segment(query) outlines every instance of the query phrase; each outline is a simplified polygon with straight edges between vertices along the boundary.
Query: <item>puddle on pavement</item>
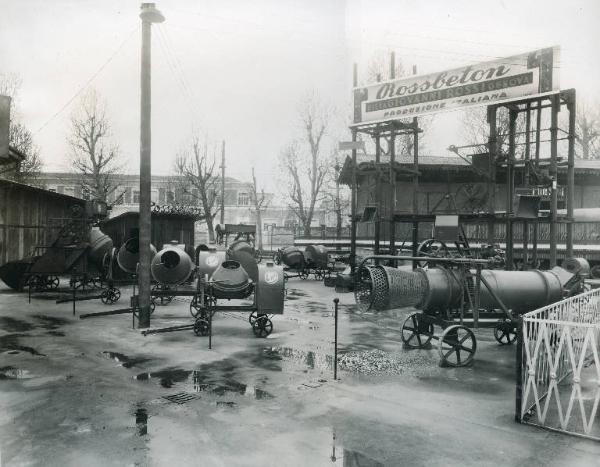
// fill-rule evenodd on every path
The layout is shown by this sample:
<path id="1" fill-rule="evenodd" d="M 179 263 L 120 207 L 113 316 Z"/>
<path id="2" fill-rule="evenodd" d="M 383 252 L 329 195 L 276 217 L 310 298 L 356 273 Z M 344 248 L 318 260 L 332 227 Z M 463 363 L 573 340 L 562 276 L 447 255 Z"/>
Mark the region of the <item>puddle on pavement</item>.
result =
<path id="1" fill-rule="evenodd" d="M 263 357 L 270 360 L 283 360 L 293 362 L 307 367 L 311 369 L 315 369 L 330 370 L 333 365 L 333 355 L 324 355 L 311 351 L 307 351 L 299 349 L 295 349 L 290 347 L 272 347 L 268 348 L 263 348 Z"/>
<path id="2" fill-rule="evenodd" d="M 29 371 L 17 368 L 10 366 L 0 367 L 0 380 L 7 379 L 12 379 L 10 380 L 19 379 L 27 379 L 33 377 Z"/>
<path id="3" fill-rule="evenodd" d="M 9 317 L 0 317 L 0 329 L 8 332 L 17 333 L 29 331 L 33 330 L 35 327 L 35 325 L 29 322 Z"/>
<path id="4" fill-rule="evenodd" d="M 148 417 L 147 410 L 142 407 L 138 407 L 135 413 L 135 421 L 138 435 L 143 436 L 147 434 Z"/>
<path id="5" fill-rule="evenodd" d="M 71 323 L 71 320 L 66 319 L 57 317 L 42 315 L 33 315 L 33 319 L 34 318 L 42 323 L 40 327 L 51 330 L 56 329 L 64 325 Z"/>
<path id="6" fill-rule="evenodd" d="M 107 351 L 103 351 L 102 355 L 107 358 L 115 361 L 119 363 L 122 367 L 126 368 L 130 368 L 152 360 L 150 358 L 142 357 L 130 357 L 124 354 L 116 352 Z"/>
<path id="7" fill-rule="evenodd" d="M 46 356 L 45 354 L 38 352 L 35 348 L 27 346 L 22 345 L 18 342 L 20 337 L 30 337 L 26 334 L 14 333 L 16 334 L 8 334 L 0 337 L 0 353 L 5 352 L 11 354 L 16 354 L 20 352 L 26 352 L 32 355 L 41 356 Z"/>
<path id="8" fill-rule="evenodd" d="M 234 395 L 252 397 L 257 400 L 271 399 L 275 397 L 267 391 L 252 385 L 248 385 L 240 382 L 228 375 L 233 373 L 234 367 L 224 367 L 221 376 L 215 376 L 205 369 L 195 370 L 187 370 L 179 368 L 173 368 L 147 373 L 138 374 L 134 379 L 142 381 L 146 380 L 157 379 L 163 388 L 169 388 L 176 387 L 180 390 L 195 393 L 203 393 L 220 397 Z"/>

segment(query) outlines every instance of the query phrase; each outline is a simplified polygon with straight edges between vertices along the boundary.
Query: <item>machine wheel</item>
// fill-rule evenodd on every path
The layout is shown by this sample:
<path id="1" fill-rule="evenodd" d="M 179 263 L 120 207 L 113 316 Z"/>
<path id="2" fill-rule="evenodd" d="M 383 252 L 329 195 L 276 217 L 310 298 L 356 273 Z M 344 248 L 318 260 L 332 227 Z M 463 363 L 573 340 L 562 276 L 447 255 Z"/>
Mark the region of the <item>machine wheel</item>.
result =
<path id="1" fill-rule="evenodd" d="M 303 280 L 305 280 L 309 277 L 309 273 L 304 270 L 303 269 L 300 273 L 299 271 L 298 277 Z"/>
<path id="2" fill-rule="evenodd" d="M 150 302 L 150 314 L 151 316 L 154 312 L 156 308 L 156 304 L 153 299 Z M 139 318 L 139 312 L 137 307 L 133 312 L 134 316 L 137 318 Z"/>
<path id="3" fill-rule="evenodd" d="M 249 316 L 249 318 L 248 319 L 251 326 L 254 326 L 254 324 L 258 318 L 258 313 L 257 311 L 253 311 Z"/>
<path id="4" fill-rule="evenodd" d="M 424 322 L 422 313 L 415 312 L 410 314 L 403 323 L 401 334 L 402 340 L 407 348 L 425 348 L 431 341 L 434 334 L 434 326 L 432 323 Z"/>
<path id="5" fill-rule="evenodd" d="M 439 258 L 447 258 L 451 257 L 450 251 L 445 243 L 441 241 L 431 238 L 420 243 L 417 249 L 417 256 L 425 256 Z M 425 267 L 429 263 L 426 261 L 419 261 L 418 264 L 421 267 Z"/>
<path id="6" fill-rule="evenodd" d="M 255 336 L 261 338 L 265 338 L 272 333 L 273 326 L 272 322 L 267 315 L 262 314 L 258 315 L 252 326 L 253 330 Z"/>
<path id="7" fill-rule="evenodd" d="M 60 281 L 59 277 L 57 276 L 48 276 L 47 278 L 46 287 L 49 289 L 56 289 L 59 287 Z"/>
<path id="8" fill-rule="evenodd" d="M 196 297 L 195 295 L 190 303 L 190 313 L 192 317 L 196 318 L 200 312 L 202 308 L 201 304 L 200 303 L 199 298 L 196 294 Z"/>
<path id="9" fill-rule="evenodd" d="M 499 320 L 494 329 L 494 336 L 498 343 L 502 345 L 509 345 L 516 341 L 517 337 L 517 331 L 515 327 L 511 321 L 507 320 Z"/>
<path id="10" fill-rule="evenodd" d="M 318 280 L 323 280 L 323 272 L 320 270 L 316 270 L 314 273 L 315 279 Z"/>
<path id="11" fill-rule="evenodd" d="M 101 294 L 101 300 L 103 304 L 108 305 L 112 304 L 116 302 L 120 299 L 121 295 L 120 289 L 112 287 L 108 288 L 103 290 Z"/>
<path id="12" fill-rule="evenodd" d="M 272 258 L 274 263 L 274 264 L 279 265 L 281 264 L 281 255 L 280 251 L 276 251 L 278 252 L 274 253 Z"/>
<path id="13" fill-rule="evenodd" d="M 194 326 L 194 333 L 198 336 L 208 336 L 210 333 L 210 325 L 209 321 L 205 318 L 199 318 L 195 321 Z"/>
<path id="14" fill-rule="evenodd" d="M 439 342 L 439 346 L 440 362 L 443 366 L 458 367 L 466 366 L 472 362 L 476 351 L 476 340 L 475 336 L 471 330 L 465 326 L 459 325 L 453 325 L 444 330 Z"/>
<path id="15" fill-rule="evenodd" d="M 159 305 L 164 306 L 169 304 L 173 300 L 173 296 L 162 296 L 158 297 L 154 297 L 154 299 Z M 154 291 L 166 291 L 171 289 L 168 286 L 159 284 L 154 286 L 152 289 Z"/>

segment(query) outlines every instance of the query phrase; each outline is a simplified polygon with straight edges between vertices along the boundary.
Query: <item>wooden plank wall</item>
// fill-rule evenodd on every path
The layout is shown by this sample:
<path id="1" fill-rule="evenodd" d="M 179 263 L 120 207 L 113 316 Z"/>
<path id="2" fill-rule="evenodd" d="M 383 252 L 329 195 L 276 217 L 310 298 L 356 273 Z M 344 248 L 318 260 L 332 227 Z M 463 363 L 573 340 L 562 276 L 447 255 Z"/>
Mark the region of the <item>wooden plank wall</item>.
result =
<path id="1" fill-rule="evenodd" d="M 51 219 L 69 218 L 71 206 L 77 204 L 84 206 L 85 201 L 44 190 L 0 179 L 0 266 L 6 262 L 20 259 L 33 253 L 37 245 L 48 245 L 56 235 L 60 227 L 59 223 Z"/>

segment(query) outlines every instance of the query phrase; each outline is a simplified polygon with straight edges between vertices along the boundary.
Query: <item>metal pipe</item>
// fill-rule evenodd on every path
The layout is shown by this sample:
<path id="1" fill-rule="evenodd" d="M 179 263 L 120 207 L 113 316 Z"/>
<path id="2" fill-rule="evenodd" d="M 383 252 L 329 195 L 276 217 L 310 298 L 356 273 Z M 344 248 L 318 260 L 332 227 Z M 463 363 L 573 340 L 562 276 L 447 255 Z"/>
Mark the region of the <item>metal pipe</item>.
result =
<path id="1" fill-rule="evenodd" d="M 566 253 L 568 258 L 573 257 L 573 222 L 574 208 L 575 186 L 574 162 L 575 154 L 576 120 L 576 89 L 571 89 L 568 95 L 569 97 L 567 106 L 569 113 L 568 158 L 567 181 L 567 228 Z"/>

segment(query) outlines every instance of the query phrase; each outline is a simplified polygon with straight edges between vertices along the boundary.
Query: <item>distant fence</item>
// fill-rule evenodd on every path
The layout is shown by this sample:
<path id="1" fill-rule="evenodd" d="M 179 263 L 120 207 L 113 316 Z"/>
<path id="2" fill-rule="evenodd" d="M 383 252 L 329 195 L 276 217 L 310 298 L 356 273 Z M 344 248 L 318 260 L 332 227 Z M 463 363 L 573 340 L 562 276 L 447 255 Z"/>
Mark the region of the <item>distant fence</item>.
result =
<path id="1" fill-rule="evenodd" d="M 599 404 L 600 400 L 600 289 L 596 289 L 531 312 L 523 316 L 521 348 L 518 356 L 521 369 L 517 389 L 516 417 L 519 422 L 535 425 L 553 430 L 600 440 Z"/>

